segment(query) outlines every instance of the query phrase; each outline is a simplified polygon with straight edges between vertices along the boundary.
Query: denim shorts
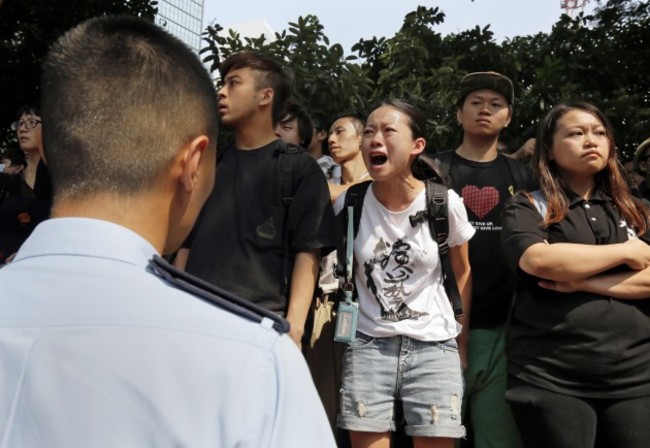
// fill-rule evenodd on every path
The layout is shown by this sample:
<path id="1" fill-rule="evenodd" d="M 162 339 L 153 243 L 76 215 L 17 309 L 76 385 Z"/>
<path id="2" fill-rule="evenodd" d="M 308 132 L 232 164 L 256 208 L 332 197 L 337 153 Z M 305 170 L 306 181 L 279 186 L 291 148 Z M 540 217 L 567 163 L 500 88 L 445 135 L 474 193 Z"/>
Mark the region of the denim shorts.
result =
<path id="1" fill-rule="evenodd" d="M 462 370 L 456 341 L 432 342 L 419 341 L 405 336 L 374 338 L 358 332 L 355 341 L 348 346 L 344 355 L 341 394 L 341 410 L 337 420 L 338 427 L 353 431 L 376 432 L 394 431 L 396 426 L 394 408 L 396 400 L 401 400 L 406 425 L 405 431 L 408 436 L 459 438 L 465 436 L 465 429 L 461 421 L 461 408 L 463 392 Z"/>

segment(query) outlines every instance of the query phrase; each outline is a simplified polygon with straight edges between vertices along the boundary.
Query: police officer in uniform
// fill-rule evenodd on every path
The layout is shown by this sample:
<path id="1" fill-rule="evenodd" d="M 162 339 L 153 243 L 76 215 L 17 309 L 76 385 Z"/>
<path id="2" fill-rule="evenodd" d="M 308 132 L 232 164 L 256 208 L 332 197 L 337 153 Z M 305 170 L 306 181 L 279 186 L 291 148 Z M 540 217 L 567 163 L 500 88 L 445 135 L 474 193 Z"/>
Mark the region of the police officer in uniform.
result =
<path id="1" fill-rule="evenodd" d="M 335 447 L 330 428 L 301 354 L 286 334 L 287 322 L 172 269 L 157 255 L 173 252 L 186 237 L 213 185 L 216 160 L 217 114 L 213 83 L 197 57 L 181 42 L 153 24 L 138 18 L 94 18 L 69 31 L 52 47 L 44 65 L 43 102 L 45 152 L 55 191 L 52 218 L 38 226 L 12 262 L 0 270 L 0 446 L 17 447 Z"/>

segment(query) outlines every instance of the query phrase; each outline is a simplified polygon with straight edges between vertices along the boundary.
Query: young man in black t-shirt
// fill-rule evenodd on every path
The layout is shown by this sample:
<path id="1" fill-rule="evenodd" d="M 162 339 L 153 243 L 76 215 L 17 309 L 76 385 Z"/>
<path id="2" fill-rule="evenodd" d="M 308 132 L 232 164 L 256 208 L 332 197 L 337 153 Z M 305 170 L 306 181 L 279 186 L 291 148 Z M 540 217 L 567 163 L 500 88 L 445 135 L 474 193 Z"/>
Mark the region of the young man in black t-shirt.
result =
<path id="1" fill-rule="evenodd" d="M 277 63 L 270 59 L 252 52 L 243 52 L 231 56 L 224 61 L 220 70 L 223 85 L 218 92 L 219 110 L 222 124 L 234 131 L 236 147 L 227 149 L 219 160 L 214 190 L 207 202 L 188 242 L 189 253 L 179 253 L 177 266 L 183 266 L 185 259 L 187 272 L 286 317 L 291 325 L 290 335 L 299 347 L 307 315 L 314 293 L 322 250 L 335 247 L 334 218 L 326 181 L 317 163 L 305 152 L 278 139 L 274 132 L 274 125 L 281 117 L 291 94 L 291 86 L 287 75 Z"/>
<path id="2" fill-rule="evenodd" d="M 514 288 L 514 278 L 508 268 L 500 247 L 501 215 L 505 202 L 520 188 L 533 189 L 532 172 L 528 167 L 499 153 L 497 149 L 499 134 L 511 121 L 514 90 L 509 78 L 494 72 L 480 72 L 467 75 L 461 81 L 457 118 L 463 129 L 463 141 L 455 151 L 437 156 L 447 175 L 448 184 L 462 197 L 467 210 L 469 220 L 477 232 L 469 243 L 469 253 L 472 270 L 472 303 L 470 313 L 469 349 L 465 374 L 466 387 L 464 405 L 464 417 L 474 432 L 474 448 L 519 448 L 521 444 L 510 409 L 504 398 L 506 387 L 506 368 L 504 327 Z"/>

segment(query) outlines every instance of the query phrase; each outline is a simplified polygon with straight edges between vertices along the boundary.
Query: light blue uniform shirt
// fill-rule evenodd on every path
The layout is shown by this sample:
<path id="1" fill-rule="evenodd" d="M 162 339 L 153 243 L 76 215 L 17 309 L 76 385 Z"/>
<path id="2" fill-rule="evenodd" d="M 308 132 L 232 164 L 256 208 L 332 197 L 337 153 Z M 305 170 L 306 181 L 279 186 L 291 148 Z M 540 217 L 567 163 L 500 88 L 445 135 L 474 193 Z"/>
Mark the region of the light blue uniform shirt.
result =
<path id="1" fill-rule="evenodd" d="M 41 223 L 17 254 L 15 261 L 0 270 L 0 447 L 256 447 L 335 447 L 331 430 L 301 353 L 288 337 L 224 311 L 165 283 L 145 269 L 156 250 L 138 234 L 115 224 L 92 219 L 60 218 Z"/>

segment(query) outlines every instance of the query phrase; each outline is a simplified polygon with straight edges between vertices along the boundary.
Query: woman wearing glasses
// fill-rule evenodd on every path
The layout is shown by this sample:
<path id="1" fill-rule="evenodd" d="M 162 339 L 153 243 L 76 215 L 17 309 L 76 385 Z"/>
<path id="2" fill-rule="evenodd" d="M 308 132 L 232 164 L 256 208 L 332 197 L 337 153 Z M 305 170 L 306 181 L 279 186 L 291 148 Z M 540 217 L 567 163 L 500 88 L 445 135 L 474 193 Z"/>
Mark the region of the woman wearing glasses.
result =
<path id="1" fill-rule="evenodd" d="M 4 178 L 2 184 L 5 185 L 3 196 L 0 200 L 0 265 L 9 262 L 20 246 L 38 224 L 49 216 L 51 201 L 51 193 L 50 180 L 43 158 L 42 123 L 38 106 L 28 105 L 20 108 L 17 115 L 17 121 L 11 124 L 11 129 L 16 131 L 20 149 L 25 153 L 26 163 L 25 169 L 19 173 Z"/>

